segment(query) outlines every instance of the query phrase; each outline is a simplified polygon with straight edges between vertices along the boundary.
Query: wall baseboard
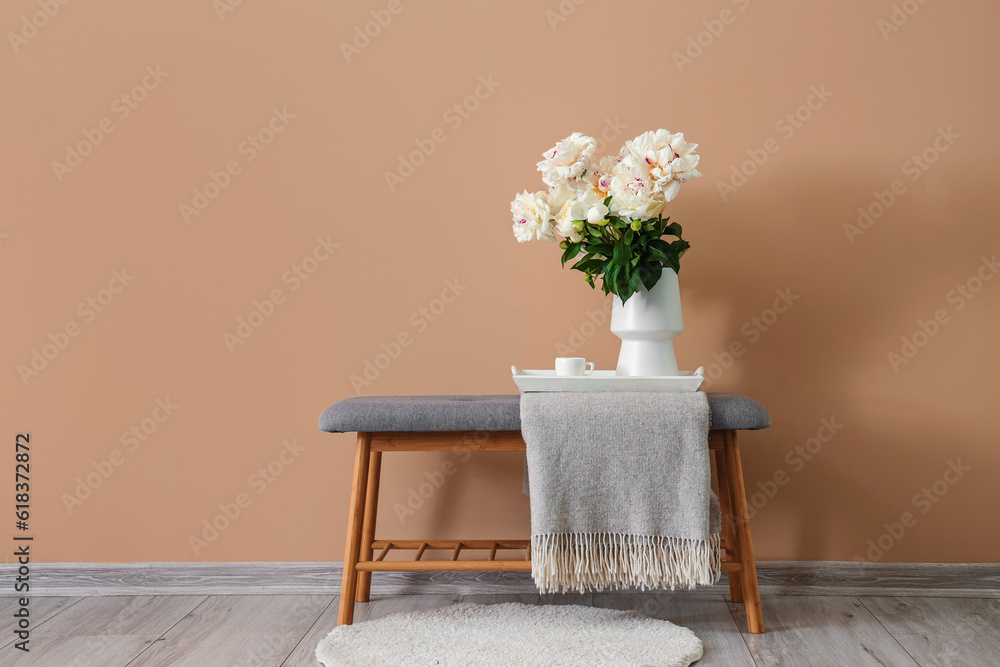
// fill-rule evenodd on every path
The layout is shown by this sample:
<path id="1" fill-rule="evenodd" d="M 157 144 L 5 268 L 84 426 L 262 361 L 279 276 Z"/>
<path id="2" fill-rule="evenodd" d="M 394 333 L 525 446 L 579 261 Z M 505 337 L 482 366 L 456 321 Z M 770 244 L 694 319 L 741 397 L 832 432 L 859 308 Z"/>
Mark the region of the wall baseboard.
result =
<path id="1" fill-rule="evenodd" d="M 339 593 L 342 564 L 338 562 L 284 562 L 276 563 L 32 563 L 30 575 L 31 596 L 185 595 L 249 595 L 272 594 L 331 595 Z M 762 594 L 779 595 L 902 596 L 1000 598 L 1000 563 L 880 563 L 824 561 L 759 561 L 758 578 Z M 376 595 L 417 594 L 526 593 L 537 592 L 528 572 L 453 572 L 379 573 L 372 576 L 372 592 Z M 686 595 L 723 594 L 729 591 L 724 580 L 715 586 L 675 592 Z M 0 580 L 14 581 L 17 565 L 0 565 Z M 0 596 L 16 596 L 11 585 L 0 590 Z"/>

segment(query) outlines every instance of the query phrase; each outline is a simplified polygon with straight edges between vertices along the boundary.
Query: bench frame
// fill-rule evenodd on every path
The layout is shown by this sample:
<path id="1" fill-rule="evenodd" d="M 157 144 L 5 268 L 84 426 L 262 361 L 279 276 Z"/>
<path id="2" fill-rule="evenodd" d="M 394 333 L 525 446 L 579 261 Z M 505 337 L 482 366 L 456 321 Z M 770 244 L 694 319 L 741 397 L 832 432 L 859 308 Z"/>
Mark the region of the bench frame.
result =
<path id="1" fill-rule="evenodd" d="M 457 431 L 450 432 L 358 432 L 357 439 L 338 621 L 338 625 L 353 624 L 355 602 L 366 602 L 370 599 L 371 572 L 386 571 L 531 571 L 530 540 L 375 540 L 375 532 L 382 453 L 397 451 L 525 451 L 525 443 L 519 431 Z M 764 633 L 757 577 L 749 524 L 749 516 L 736 430 L 711 430 L 707 447 L 715 454 L 717 480 L 722 514 L 723 571 L 728 573 L 731 601 L 745 603 L 749 633 Z M 522 549 L 527 554 L 525 560 L 496 560 L 497 550 Z M 451 560 L 420 560 L 427 549 L 451 549 Z M 462 550 L 489 550 L 489 556 L 483 560 L 458 560 Z M 393 550 L 416 551 L 412 560 L 385 560 L 386 555 Z"/>

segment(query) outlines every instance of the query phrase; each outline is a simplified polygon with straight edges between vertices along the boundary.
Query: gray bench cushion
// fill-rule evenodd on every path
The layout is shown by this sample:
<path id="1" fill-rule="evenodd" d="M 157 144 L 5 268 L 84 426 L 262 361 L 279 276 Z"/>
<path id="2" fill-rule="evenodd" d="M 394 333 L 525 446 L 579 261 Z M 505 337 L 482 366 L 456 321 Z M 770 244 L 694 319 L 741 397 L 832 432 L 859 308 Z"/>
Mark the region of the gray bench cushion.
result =
<path id="1" fill-rule="evenodd" d="M 508 395 L 430 396 L 362 396 L 345 399 L 332 405 L 324 411 L 319 422 L 319 430 L 330 432 L 451 431 L 520 431 L 519 394 Z M 708 393 L 712 429 L 754 430 L 769 428 L 770 418 L 765 408 L 754 400 L 737 394 Z"/>

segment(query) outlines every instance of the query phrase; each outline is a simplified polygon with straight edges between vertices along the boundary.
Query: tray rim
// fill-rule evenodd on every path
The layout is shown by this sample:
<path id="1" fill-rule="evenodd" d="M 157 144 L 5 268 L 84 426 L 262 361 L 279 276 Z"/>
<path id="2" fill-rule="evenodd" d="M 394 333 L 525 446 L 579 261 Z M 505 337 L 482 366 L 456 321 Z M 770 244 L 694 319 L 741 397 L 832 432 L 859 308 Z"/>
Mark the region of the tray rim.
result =
<path id="1" fill-rule="evenodd" d="M 555 379 L 564 381 L 609 380 L 630 380 L 634 381 L 667 380 L 687 380 L 698 377 L 705 381 L 705 366 L 699 366 L 695 371 L 679 371 L 680 375 L 660 376 L 623 376 L 615 375 L 616 370 L 606 369 L 595 369 L 590 375 L 576 376 L 559 376 L 554 369 L 522 369 L 516 366 L 512 366 L 512 378 L 536 378 Z"/>
<path id="2" fill-rule="evenodd" d="M 557 376 L 554 369 L 522 369 L 512 366 L 513 379 L 520 393 L 572 391 L 646 391 L 655 392 L 670 391 L 671 386 L 683 393 L 699 391 L 705 379 L 703 366 L 693 371 L 681 371 L 682 375 L 666 376 L 617 376 L 613 370 L 594 371 L 590 376 Z"/>

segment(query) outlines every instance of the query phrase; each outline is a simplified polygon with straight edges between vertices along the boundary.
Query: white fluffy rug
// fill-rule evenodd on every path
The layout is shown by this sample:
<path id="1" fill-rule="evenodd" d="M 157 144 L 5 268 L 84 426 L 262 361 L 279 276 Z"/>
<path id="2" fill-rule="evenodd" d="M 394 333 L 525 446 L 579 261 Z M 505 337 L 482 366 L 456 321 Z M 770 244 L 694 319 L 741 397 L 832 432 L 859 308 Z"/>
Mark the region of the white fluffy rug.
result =
<path id="1" fill-rule="evenodd" d="M 460 604 L 425 612 L 391 614 L 374 620 L 336 628 L 317 646 L 316 657 L 327 667 L 369 666 L 516 667 L 686 667 L 702 657 L 703 645 L 693 632 L 665 621 L 648 618 L 638 613 L 569 605 L 533 605 L 507 603 L 494 605 Z"/>

